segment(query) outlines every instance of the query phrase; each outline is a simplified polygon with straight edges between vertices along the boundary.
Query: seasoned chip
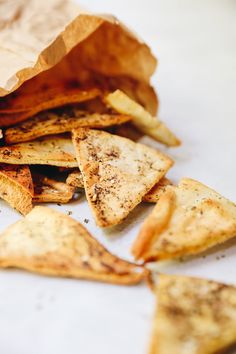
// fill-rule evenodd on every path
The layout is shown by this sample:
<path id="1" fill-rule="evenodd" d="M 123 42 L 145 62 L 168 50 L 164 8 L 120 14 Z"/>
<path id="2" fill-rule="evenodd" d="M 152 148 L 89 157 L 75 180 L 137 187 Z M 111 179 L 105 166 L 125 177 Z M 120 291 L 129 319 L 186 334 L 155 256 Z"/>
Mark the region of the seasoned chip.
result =
<path id="1" fill-rule="evenodd" d="M 96 113 L 92 114 L 74 107 L 66 107 L 56 112 L 47 111 L 39 113 L 34 117 L 14 127 L 7 129 L 5 133 L 5 141 L 9 144 L 33 140 L 39 137 L 47 135 L 69 132 L 74 128 L 83 127 L 101 128 L 124 123 L 131 119 L 131 116 L 116 114 L 100 114 Z"/>
<path id="2" fill-rule="evenodd" d="M 143 200 L 144 202 L 157 203 L 160 197 L 163 193 L 165 191 L 165 187 L 172 184 L 170 180 L 165 177 L 164 177 L 146 194 L 143 198 Z"/>
<path id="3" fill-rule="evenodd" d="M 39 92 L 35 92 L 32 94 L 18 95 L 15 97 L 11 95 L 0 102 L 0 126 L 3 127 L 13 125 L 19 122 L 23 121 L 39 112 L 49 109 L 62 106 L 67 104 L 84 102 L 93 98 L 101 94 L 100 90 L 95 88 L 87 91 L 79 89 L 70 89 L 60 88 L 60 90 L 56 89 L 50 89 L 45 91 Z"/>
<path id="4" fill-rule="evenodd" d="M 168 275 L 160 275 L 156 293 L 157 297 L 157 304 L 153 327 L 152 339 L 149 354 L 208 354 L 219 353 L 236 343 L 236 287 L 231 286 L 203 279 L 180 276 Z"/>
<path id="5" fill-rule="evenodd" d="M 73 142 L 75 147 L 79 168 L 83 175 L 83 179 L 87 198 L 98 225 L 102 227 L 112 226 L 121 222 L 137 204 L 141 202 L 143 197 L 166 173 L 172 164 L 171 159 L 159 152 L 142 144 L 138 144 L 125 138 L 110 134 L 106 132 L 86 129 L 78 129 L 73 131 Z"/>
<path id="6" fill-rule="evenodd" d="M 0 164 L 0 198 L 4 199 L 8 203 L 14 208 L 24 215 L 28 213 L 32 208 L 32 198 L 34 194 L 33 184 L 31 174 L 28 166 L 22 165 L 16 165 Z"/>
<path id="7" fill-rule="evenodd" d="M 84 188 L 83 176 L 81 172 L 79 170 L 75 170 L 70 173 L 69 174 L 66 180 L 66 183 L 71 186 L 78 188 Z"/>
<path id="8" fill-rule="evenodd" d="M 73 103 L 77 103 L 89 100 L 100 95 L 101 94 L 100 90 L 96 88 L 88 90 L 81 90 L 81 88 L 68 88 L 61 87 L 57 88 L 52 88 L 45 90 L 40 91 L 26 94 L 14 95 L 10 95 L 0 102 L 0 113 L 16 113 L 28 110 L 35 110 L 40 111 L 64 105 Z"/>
<path id="9" fill-rule="evenodd" d="M 158 141 L 169 146 L 176 146 L 180 145 L 180 140 L 169 130 L 165 124 L 158 119 L 159 118 L 154 117 L 139 104 L 133 100 L 123 92 L 117 89 L 114 93 L 108 94 L 105 98 L 106 102 L 114 109 L 118 112 L 122 114 L 126 114 L 132 116 L 133 120 L 132 121 L 137 127 L 141 131 L 146 134 Z"/>
<path id="10" fill-rule="evenodd" d="M 148 272 L 143 268 L 118 258 L 109 252 L 95 239 L 90 234 L 81 224 L 68 216 L 57 211 L 46 207 L 37 206 L 23 219 L 7 228 L 0 236 L 0 267 L 6 268 L 10 267 L 21 268 L 29 271 L 47 275 L 70 277 L 102 281 L 111 283 L 128 285 L 137 283 L 146 278 Z"/>
<path id="11" fill-rule="evenodd" d="M 135 242 L 132 250 L 136 259 L 144 259 L 145 261 L 167 259 L 189 255 L 196 254 L 236 236 L 236 205 L 224 198 L 214 191 L 201 183 L 184 177 L 181 181 L 178 187 L 172 186 L 167 186 L 161 196 L 158 202 L 151 213 L 145 221 Z"/>
<path id="12" fill-rule="evenodd" d="M 170 180 L 165 177 L 163 177 L 143 198 L 143 202 L 157 203 L 161 195 L 165 190 L 166 185 L 171 185 L 171 184 Z M 77 169 L 78 170 L 75 170 L 70 173 L 69 174 L 67 178 L 66 183 L 72 186 L 79 188 L 84 188 L 83 176 L 81 172 Z"/>
<path id="13" fill-rule="evenodd" d="M 15 145 L 0 147 L 0 162 L 14 164 L 40 164 L 57 166 L 68 167 L 77 167 L 74 149 L 70 138 L 63 137 L 59 136 L 52 136 L 54 137 L 43 138 L 36 140 L 32 142 L 24 143 L 20 143 Z"/>
<path id="14" fill-rule="evenodd" d="M 48 203 L 52 202 L 57 203 L 68 203 L 73 197 L 74 192 L 74 188 L 65 183 L 61 182 L 55 180 L 42 175 L 38 173 L 34 173 L 32 174 L 34 186 L 34 199 L 33 197 L 34 202 L 44 203 Z"/>

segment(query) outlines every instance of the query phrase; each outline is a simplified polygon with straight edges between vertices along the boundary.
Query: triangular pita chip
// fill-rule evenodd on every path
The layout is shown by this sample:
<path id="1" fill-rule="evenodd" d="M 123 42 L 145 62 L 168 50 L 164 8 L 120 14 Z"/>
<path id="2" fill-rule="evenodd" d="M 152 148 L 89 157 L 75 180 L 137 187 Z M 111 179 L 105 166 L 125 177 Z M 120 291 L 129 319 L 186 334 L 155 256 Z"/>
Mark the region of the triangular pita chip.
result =
<path id="1" fill-rule="evenodd" d="M 171 181 L 168 178 L 164 177 L 143 197 L 143 201 L 146 202 L 153 203 L 157 203 L 161 195 L 165 192 L 166 186 L 171 185 L 172 185 Z"/>
<path id="2" fill-rule="evenodd" d="M 58 136 L 51 137 L 43 138 L 31 142 L 21 143 L 15 145 L 7 146 L 0 147 L 0 162 L 4 163 L 17 164 L 40 164 L 57 166 L 68 167 L 77 167 L 74 149 L 71 139 L 69 138 Z"/>
<path id="3" fill-rule="evenodd" d="M 41 111 L 71 103 L 78 103 L 86 101 L 98 96 L 101 92 L 97 89 L 92 89 L 87 91 L 79 89 L 72 89 L 68 91 L 63 88 L 63 91 L 56 94 L 54 89 L 40 92 L 37 92 L 31 95 L 30 94 L 17 96 L 17 97 L 11 101 L 13 96 L 9 96 L 10 103 L 6 98 L 1 102 L 2 108 L 0 111 L 0 126 L 5 127 L 10 126 L 23 121 Z"/>
<path id="4" fill-rule="evenodd" d="M 10 128 L 5 131 L 5 141 L 9 144 L 33 140 L 42 136 L 70 132 L 72 129 L 81 127 L 102 128 L 124 123 L 131 119 L 131 116 L 116 114 L 103 114 L 95 113 L 91 114 L 75 107 L 64 107 L 56 112 L 48 111 L 42 112 L 30 119 L 14 127 Z"/>
<path id="5" fill-rule="evenodd" d="M 4 199 L 8 203 L 14 208 L 24 215 L 28 213 L 32 208 L 32 198 L 34 194 L 33 184 L 30 170 L 28 166 L 22 165 L 14 165 L 0 164 L 0 198 Z"/>
<path id="6" fill-rule="evenodd" d="M 67 177 L 66 182 L 69 185 L 78 188 L 84 188 L 83 176 L 81 172 L 79 170 L 75 170 L 70 173 L 69 173 Z"/>
<path id="7" fill-rule="evenodd" d="M 83 102 L 94 98 L 102 94 L 99 89 L 95 88 L 88 90 L 83 90 L 80 88 L 70 88 L 61 86 L 63 87 L 51 88 L 31 93 L 21 93 L 15 92 L 14 95 L 10 95 L 0 102 L 0 113 L 16 113 L 29 110 L 31 111 L 33 110 L 37 112 L 57 107 L 68 104 L 75 103 Z"/>
<path id="8" fill-rule="evenodd" d="M 158 151 L 144 145 L 136 143 L 128 139 L 100 131 L 85 129 L 78 129 L 73 131 L 73 140 L 76 152 L 79 168 L 83 175 L 85 189 L 86 195 L 98 225 L 102 227 L 108 227 L 120 223 L 130 212 L 137 204 L 141 202 L 143 197 L 166 173 L 172 164 L 172 160 Z"/>
<path id="9" fill-rule="evenodd" d="M 160 142 L 169 146 L 176 146 L 180 145 L 180 141 L 168 128 L 164 123 L 157 118 L 152 116 L 146 109 L 133 100 L 123 92 L 117 89 L 115 92 L 108 94 L 105 98 L 106 102 L 115 110 L 120 113 L 129 115 L 133 118 L 132 123 L 142 132 L 150 136 L 156 140 Z"/>
<path id="10" fill-rule="evenodd" d="M 135 242 L 132 250 L 136 259 L 142 258 L 146 261 L 154 260 L 169 259 L 199 253 L 213 246 L 221 243 L 235 236 L 236 236 L 236 205 L 224 198 L 216 192 L 208 187 L 192 179 L 183 178 L 178 187 L 172 186 L 167 186 L 165 192 L 163 192 L 158 202 L 152 212 L 145 221 Z"/>
<path id="11" fill-rule="evenodd" d="M 38 173 L 34 173 L 32 174 L 34 186 L 34 199 L 33 197 L 34 202 L 43 203 L 48 203 L 52 202 L 57 203 L 68 203 L 73 197 L 74 192 L 75 188 L 65 183 L 61 182 L 55 180 L 42 175 Z"/>
<path id="12" fill-rule="evenodd" d="M 144 268 L 140 267 L 118 258 L 109 252 L 95 239 L 90 234 L 81 224 L 68 216 L 57 211 L 46 207 L 37 206 L 23 219 L 7 228 L 0 236 L 0 267 L 6 268 L 9 267 L 21 268 L 30 271 L 47 275 L 61 276 L 88 279 L 126 285 L 138 283 L 147 276 L 148 272 Z"/>
<path id="13" fill-rule="evenodd" d="M 221 353 L 236 343 L 236 287 L 231 286 L 203 279 L 193 278 L 181 276 L 167 275 L 160 275 L 157 290 L 157 307 L 154 322 L 151 344 L 149 354 L 210 354 Z"/>
<path id="14" fill-rule="evenodd" d="M 172 184 L 170 180 L 165 177 L 163 177 L 142 199 L 144 202 L 157 203 L 160 197 L 165 190 L 165 187 Z M 73 171 L 67 176 L 66 183 L 74 187 L 80 188 L 84 188 L 83 175 L 78 169 Z"/>

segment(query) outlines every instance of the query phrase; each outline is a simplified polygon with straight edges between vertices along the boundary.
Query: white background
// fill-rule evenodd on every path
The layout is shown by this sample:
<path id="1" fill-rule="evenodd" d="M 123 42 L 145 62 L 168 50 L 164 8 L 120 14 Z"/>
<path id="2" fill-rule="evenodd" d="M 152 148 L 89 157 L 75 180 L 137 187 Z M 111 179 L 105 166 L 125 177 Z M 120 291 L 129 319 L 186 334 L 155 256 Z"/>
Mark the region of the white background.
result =
<path id="1" fill-rule="evenodd" d="M 236 179 L 236 53 L 236 2 L 232 0 L 128 0 L 111 1 L 99 0 L 83 1 L 82 4 L 97 12 L 115 14 L 138 33 L 150 45 L 160 64 L 153 80 L 161 102 L 159 115 L 183 141 L 182 147 L 177 149 L 169 149 L 168 153 L 175 159 L 176 163 L 169 175 L 176 182 L 183 176 L 195 178 L 207 184 L 232 200 L 236 201 L 235 183 Z M 0 354 L 145 354 L 147 350 L 155 299 L 149 289 L 144 285 L 130 288 L 76 280 L 48 278 L 29 274 L 19 271 L 0 271 Z M 83 223 L 84 217 L 90 220 L 87 226 L 100 241 L 116 254 L 128 258 L 130 246 L 137 233 L 140 224 L 152 206 L 141 205 L 135 210 L 124 224 L 106 232 L 96 228 L 84 197 L 79 201 L 58 209 L 64 211 L 73 210 L 72 216 Z M 162 271 L 196 275 L 236 284 L 235 258 L 236 252 L 236 243 L 234 240 L 210 252 L 205 257 L 199 256 L 185 262 L 162 267 Z M 13 211 L 2 201 L 0 205 L 1 230 L 19 218 L 19 214 Z M 145 137 L 144 141 L 151 143 Z M 159 146 L 164 151 L 168 150 Z"/>

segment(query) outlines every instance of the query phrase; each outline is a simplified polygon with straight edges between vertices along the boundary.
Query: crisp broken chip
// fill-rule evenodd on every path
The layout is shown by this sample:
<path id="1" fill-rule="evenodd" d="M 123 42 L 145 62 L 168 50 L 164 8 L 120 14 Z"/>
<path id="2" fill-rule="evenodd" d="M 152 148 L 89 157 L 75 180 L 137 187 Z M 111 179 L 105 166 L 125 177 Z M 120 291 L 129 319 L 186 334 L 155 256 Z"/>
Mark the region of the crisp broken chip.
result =
<path id="1" fill-rule="evenodd" d="M 236 287 L 231 286 L 203 279 L 171 275 L 164 275 L 160 274 L 157 290 L 157 306 L 154 321 L 150 350 L 149 354 L 211 354 L 221 352 L 236 343 Z"/>
<path id="2" fill-rule="evenodd" d="M 34 196 L 33 200 L 34 202 L 43 203 L 48 203 L 52 202 L 57 203 L 68 203 L 73 197 L 74 191 L 76 189 L 72 187 L 65 183 L 57 181 L 51 178 L 49 178 L 39 173 L 32 172 L 32 176 L 34 185 Z"/>
<path id="3" fill-rule="evenodd" d="M 145 221 L 133 246 L 132 251 L 136 259 L 142 259 L 146 261 L 168 259 L 196 254 L 236 236 L 236 205 L 224 198 L 216 192 L 208 187 L 192 179 L 185 178 L 180 181 L 179 187 L 171 186 L 167 186 L 158 201 L 152 212 Z"/>
<path id="4" fill-rule="evenodd" d="M 0 267 L 4 268 L 15 267 L 42 274 L 56 276 L 60 276 L 95 280 L 119 284 L 128 285 L 137 283 L 146 278 L 148 272 L 144 268 L 123 260 L 113 255 L 109 252 L 95 239 L 90 234 L 81 224 L 68 216 L 57 211 L 46 207 L 37 206 L 24 218 L 6 229 L 0 236 Z"/>
<path id="5" fill-rule="evenodd" d="M 56 166 L 69 167 L 77 167 L 77 163 L 76 159 L 73 145 L 71 139 L 66 137 L 56 136 L 42 138 L 31 142 L 20 143 L 15 145 L 7 146 L 0 147 L 0 162 L 4 163 L 15 164 L 40 164 Z"/>
<path id="6" fill-rule="evenodd" d="M 109 94 L 105 97 L 105 101 L 115 110 L 120 113 L 129 115 L 133 118 L 132 122 L 140 131 L 150 136 L 156 140 L 160 142 L 169 146 L 176 146 L 180 145 L 180 141 L 167 127 L 164 123 L 157 118 L 152 116 L 146 109 L 133 100 L 123 92 L 117 89 L 115 92 Z"/>
<path id="7" fill-rule="evenodd" d="M 80 188 L 84 188 L 83 176 L 81 172 L 77 169 L 69 173 L 67 177 L 66 182 L 67 184 L 73 187 Z"/>
<path id="8" fill-rule="evenodd" d="M 75 107 L 62 107 L 64 108 L 55 112 L 48 111 L 39 113 L 31 119 L 21 123 L 14 127 L 10 128 L 5 131 L 5 141 L 9 144 L 33 140 L 42 136 L 62 133 L 69 132 L 73 129 L 81 127 L 102 128 L 124 123 L 130 120 L 131 116 L 116 114 L 103 114 L 95 113 L 91 114 Z"/>
<path id="9" fill-rule="evenodd" d="M 60 88 L 60 90 L 56 89 L 52 89 L 40 92 L 34 92 L 33 94 L 17 95 L 15 98 L 13 94 L 0 103 L 0 126 L 5 127 L 10 126 L 23 121 L 39 112 L 53 108 L 62 106 L 67 104 L 84 102 L 100 95 L 101 91 L 96 88 L 88 90 L 74 89 L 68 89 Z"/>
<path id="10" fill-rule="evenodd" d="M 32 208 L 32 200 L 34 193 L 33 184 L 30 170 L 28 166 L 24 165 L 16 165 L 0 164 L 0 198 L 4 199 L 8 203 L 15 209 L 24 215 L 28 213 Z"/>
<path id="11" fill-rule="evenodd" d="M 166 186 L 171 185 L 172 185 L 172 183 L 168 178 L 164 177 L 163 177 L 143 198 L 143 201 L 146 202 L 153 203 L 157 203 L 160 198 L 160 196 L 164 193 L 165 189 Z"/>
<path id="12" fill-rule="evenodd" d="M 87 199 L 90 206 L 95 217 L 97 225 L 104 227 L 115 225 L 121 222 L 137 204 L 141 202 L 144 195 L 165 175 L 167 171 L 172 165 L 172 160 L 168 157 L 157 151 L 151 148 L 119 136 L 113 135 L 106 132 L 87 129 L 81 129 L 73 130 L 72 139 L 75 147 L 79 168 L 82 173 Z"/>

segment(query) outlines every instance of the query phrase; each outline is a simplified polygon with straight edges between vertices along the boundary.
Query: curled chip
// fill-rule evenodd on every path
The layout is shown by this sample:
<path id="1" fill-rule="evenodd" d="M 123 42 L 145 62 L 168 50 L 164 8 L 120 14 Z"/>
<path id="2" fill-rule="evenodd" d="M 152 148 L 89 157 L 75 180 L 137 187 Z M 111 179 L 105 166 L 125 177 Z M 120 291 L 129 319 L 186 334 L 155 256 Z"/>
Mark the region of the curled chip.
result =
<path id="1" fill-rule="evenodd" d="M 123 260 L 113 255 L 108 251 L 95 239 L 90 234 L 79 222 L 55 210 L 45 207 L 37 206 L 24 218 L 7 228 L 0 236 L 0 268 L 7 268 L 11 267 L 24 269 L 33 272 L 46 275 L 68 277 L 94 280 L 118 284 L 129 285 L 138 283 L 147 277 L 148 271 L 141 267 Z"/>
<path id="2" fill-rule="evenodd" d="M 142 259 L 145 261 L 170 259 L 196 254 L 236 236 L 236 205 L 223 197 L 213 190 L 199 182 L 188 178 L 184 178 L 180 182 L 178 186 L 166 186 L 160 197 L 158 202 L 151 213 L 145 221 L 133 246 L 132 251 L 136 259 Z"/>
<path id="3" fill-rule="evenodd" d="M 52 203 L 50 202 L 59 203 L 68 203 L 73 197 L 74 192 L 75 188 L 72 187 L 65 183 L 57 181 L 51 178 L 49 178 L 38 173 L 32 173 L 33 180 L 34 186 L 34 196 L 33 200 L 34 202 L 43 203 Z"/>

